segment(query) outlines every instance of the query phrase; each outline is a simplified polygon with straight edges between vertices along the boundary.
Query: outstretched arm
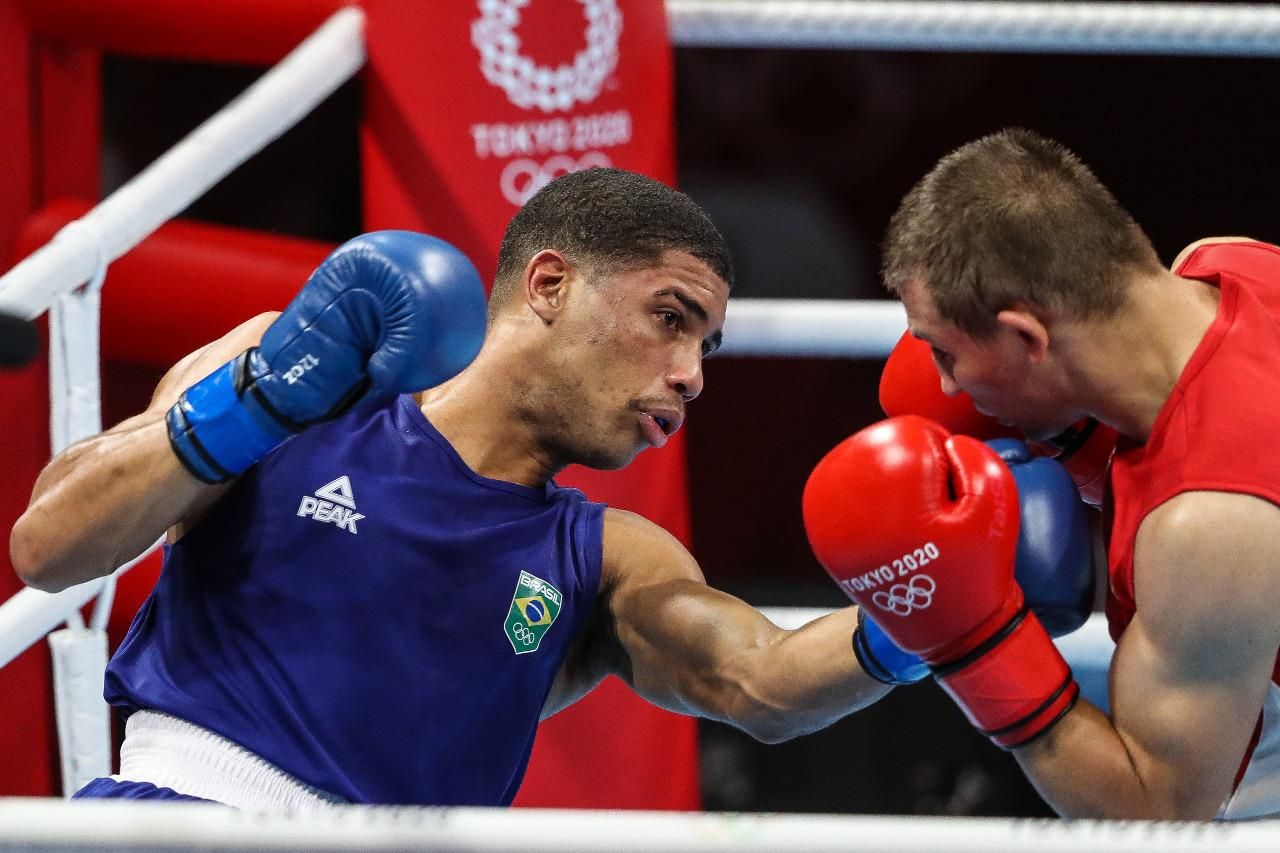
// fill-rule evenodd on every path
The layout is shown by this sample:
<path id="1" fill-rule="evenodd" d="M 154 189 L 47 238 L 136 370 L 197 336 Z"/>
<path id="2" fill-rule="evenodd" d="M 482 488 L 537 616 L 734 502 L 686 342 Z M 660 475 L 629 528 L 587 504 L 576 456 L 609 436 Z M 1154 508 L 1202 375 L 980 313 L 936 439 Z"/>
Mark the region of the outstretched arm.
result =
<path id="1" fill-rule="evenodd" d="M 211 344 L 185 357 L 162 377 L 146 410 L 103 433 L 72 445 L 50 461 L 38 477 L 28 508 L 11 530 L 10 553 L 15 571 L 28 585 L 53 592 L 107 574 L 151 545 L 167 530 L 195 517 L 226 491 L 227 485 L 206 486 L 186 471 L 172 451 L 166 429 L 165 414 L 185 388 L 247 348 L 255 345 L 276 314 L 270 313 L 253 318 Z"/>
<path id="2" fill-rule="evenodd" d="M 781 629 L 743 601 L 708 586 L 691 554 L 668 532 L 633 514 L 609 509 L 605 518 L 602 584 L 595 621 L 588 624 L 549 700 L 547 714 L 582 696 L 606 674 L 618 674 L 644 698 L 666 709 L 727 722 L 766 742 L 775 742 L 817 730 L 885 695 L 889 688 L 866 675 L 859 667 L 850 644 L 856 624 L 856 608 L 846 608 L 793 631 Z"/>
<path id="3" fill-rule="evenodd" d="M 1111 719 L 1084 701 L 1042 739 L 1016 752 L 1017 758 L 1045 799 L 1063 816 L 1088 817 L 1208 819 L 1214 816 L 1229 795 L 1268 691 L 1280 641 L 1280 622 L 1274 607 L 1280 596 L 1280 573 L 1275 572 L 1275 555 L 1280 552 L 1280 508 L 1252 496 L 1191 491 L 1164 504 L 1143 522 L 1135 552 L 1135 593 L 1140 609 L 1118 644 L 1111 672 Z"/>

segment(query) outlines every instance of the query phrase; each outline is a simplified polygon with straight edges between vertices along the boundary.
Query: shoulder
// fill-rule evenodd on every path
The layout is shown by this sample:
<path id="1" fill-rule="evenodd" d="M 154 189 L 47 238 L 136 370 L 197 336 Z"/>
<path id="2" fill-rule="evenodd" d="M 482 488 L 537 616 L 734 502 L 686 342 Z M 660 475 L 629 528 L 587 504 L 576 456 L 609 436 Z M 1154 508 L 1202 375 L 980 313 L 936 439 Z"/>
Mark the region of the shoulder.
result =
<path id="1" fill-rule="evenodd" d="M 1280 506 L 1250 494 L 1210 491 L 1194 491 L 1181 494 L 1156 507 L 1141 524 L 1135 545 L 1135 596 L 1145 622 L 1160 633 L 1162 628 L 1171 635 L 1202 636 L 1207 630 L 1234 633 L 1247 622 L 1269 630 L 1280 621 L 1274 614 L 1274 602 L 1280 594 L 1280 573 L 1275 570 L 1275 554 L 1280 553 Z"/>
<path id="2" fill-rule="evenodd" d="M 1242 236 L 1218 236 L 1200 239 L 1190 244 L 1180 251 L 1170 266 L 1171 270 L 1175 272 L 1180 269 L 1195 252 L 1201 248 L 1212 245 L 1231 243 L 1245 243 L 1258 242 L 1253 238 Z"/>
<path id="3" fill-rule="evenodd" d="M 610 507 L 604 511 L 603 529 L 602 583 L 611 587 L 620 585 L 683 578 L 703 581 L 703 575 L 694 558 L 677 538 L 660 526 L 637 514 Z"/>
<path id="4" fill-rule="evenodd" d="M 1243 533 L 1248 541 L 1248 534 L 1280 529 L 1280 506 L 1262 498 L 1246 493 L 1204 490 L 1184 492 L 1164 502 L 1154 509 L 1143 523 L 1140 536 L 1150 536 L 1158 550 L 1201 551 L 1207 547 L 1213 547 L 1221 541 L 1239 541 Z"/>

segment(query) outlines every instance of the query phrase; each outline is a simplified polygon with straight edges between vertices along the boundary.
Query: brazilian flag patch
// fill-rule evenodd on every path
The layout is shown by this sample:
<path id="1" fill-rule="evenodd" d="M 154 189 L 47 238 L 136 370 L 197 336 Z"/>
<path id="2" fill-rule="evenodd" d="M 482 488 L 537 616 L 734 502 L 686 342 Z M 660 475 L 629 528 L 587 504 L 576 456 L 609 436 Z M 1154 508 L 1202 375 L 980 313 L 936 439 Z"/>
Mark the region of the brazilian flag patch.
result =
<path id="1" fill-rule="evenodd" d="M 559 614 L 563 600 L 561 592 L 547 582 L 523 570 L 520 574 L 505 624 L 505 632 L 516 654 L 522 654 L 537 651 L 543 637 Z"/>

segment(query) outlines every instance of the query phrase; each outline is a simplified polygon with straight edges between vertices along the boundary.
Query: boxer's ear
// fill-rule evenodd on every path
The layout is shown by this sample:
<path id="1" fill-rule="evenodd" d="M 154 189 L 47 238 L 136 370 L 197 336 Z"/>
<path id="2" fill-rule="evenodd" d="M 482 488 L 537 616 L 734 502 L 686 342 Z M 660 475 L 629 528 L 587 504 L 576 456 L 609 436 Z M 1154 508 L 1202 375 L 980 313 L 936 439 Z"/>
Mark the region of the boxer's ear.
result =
<path id="1" fill-rule="evenodd" d="M 1046 356 L 1049 340 L 1049 332 L 1043 322 L 1032 312 L 1021 308 L 1001 310 L 995 318 L 1001 331 L 1009 333 L 1016 342 L 1030 364 L 1039 364 Z"/>
<path id="2" fill-rule="evenodd" d="M 561 252 L 551 249 L 545 249 L 538 252 L 530 261 L 525 270 L 523 292 L 526 303 L 534 313 L 546 324 L 551 324 L 563 309 L 574 268 Z"/>

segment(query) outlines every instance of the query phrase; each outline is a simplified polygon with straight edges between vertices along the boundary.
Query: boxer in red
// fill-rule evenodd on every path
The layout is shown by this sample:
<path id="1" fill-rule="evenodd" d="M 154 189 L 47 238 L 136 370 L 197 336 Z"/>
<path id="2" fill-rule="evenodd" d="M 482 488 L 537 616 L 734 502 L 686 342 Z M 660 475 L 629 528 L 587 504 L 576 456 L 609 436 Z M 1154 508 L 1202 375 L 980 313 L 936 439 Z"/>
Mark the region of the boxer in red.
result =
<path id="1" fill-rule="evenodd" d="M 944 394 L 968 393 L 976 409 L 1040 442 L 1089 417 L 1118 431 L 1102 512 L 1111 582 L 1106 611 L 1117 646 L 1110 675 L 1110 717 L 1079 698 L 1071 673 L 1025 600 L 1013 572 L 1016 487 L 988 447 L 923 417 L 894 417 L 847 439 L 818 464 L 805 490 L 804 513 L 811 544 L 826 568 L 902 650 L 919 655 L 979 729 L 1013 753 L 1041 794 L 1064 816 L 1127 818 L 1249 818 L 1280 814 L 1280 607 L 1280 456 L 1269 449 L 1280 423 L 1280 248 L 1241 238 L 1216 238 L 1195 243 L 1164 269 L 1146 235 L 1074 154 L 1033 132 L 1012 130 L 985 137 L 948 155 L 906 196 L 885 239 L 884 281 L 905 303 L 911 332 L 930 347 Z M 930 561 L 913 560 L 896 598 L 857 581 L 919 549 Z"/>

